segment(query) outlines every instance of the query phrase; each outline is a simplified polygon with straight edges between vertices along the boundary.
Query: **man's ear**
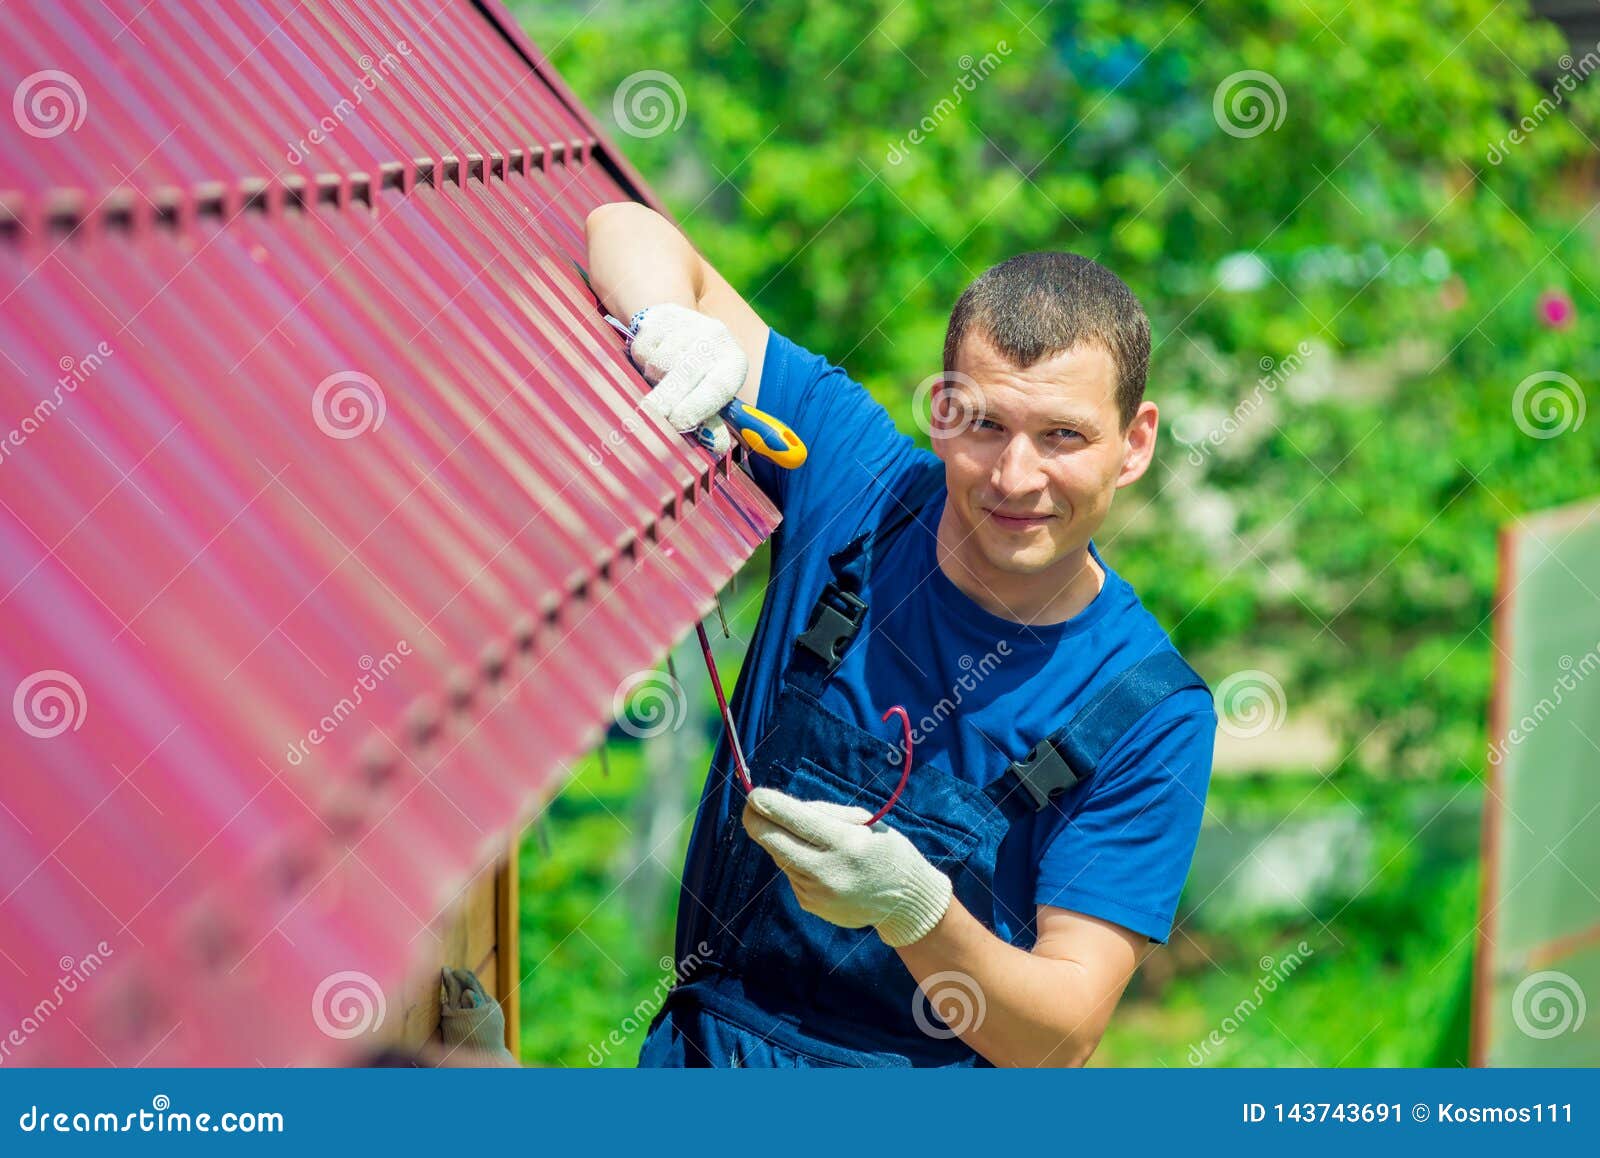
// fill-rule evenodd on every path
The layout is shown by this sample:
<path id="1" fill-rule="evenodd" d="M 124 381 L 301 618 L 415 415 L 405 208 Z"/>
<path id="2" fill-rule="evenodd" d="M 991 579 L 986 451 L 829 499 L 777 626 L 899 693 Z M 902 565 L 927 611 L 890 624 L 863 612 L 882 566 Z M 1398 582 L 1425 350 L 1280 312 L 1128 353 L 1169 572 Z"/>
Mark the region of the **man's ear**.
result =
<path id="1" fill-rule="evenodd" d="M 1153 458 L 1159 427 L 1159 410 L 1155 403 L 1147 400 L 1142 402 L 1123 435 L 1124 447 L 1124 461 L 1115 483 L 1117 489 L 1135 482 L 1144 475 Z"/>

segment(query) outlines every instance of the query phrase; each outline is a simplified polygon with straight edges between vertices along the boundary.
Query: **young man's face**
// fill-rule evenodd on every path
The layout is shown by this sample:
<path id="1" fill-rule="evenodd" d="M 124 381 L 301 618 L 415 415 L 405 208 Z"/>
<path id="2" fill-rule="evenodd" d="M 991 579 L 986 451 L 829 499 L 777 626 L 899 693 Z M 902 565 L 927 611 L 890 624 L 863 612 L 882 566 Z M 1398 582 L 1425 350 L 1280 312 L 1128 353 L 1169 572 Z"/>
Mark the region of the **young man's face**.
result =
<path id="1" fill-rule="evenodd" d="M 1116 369 L 1110 353 L 1098 346 L 1079 346 L 1020 370 L 991 346 L 984 332 L 975 331 L 964 339 L 951 374 L 935 396 L 932 447 L 945 464 L 949 509 L 960 531 L 957 550 L 970 566 L 1017 575 L 1041 573 L 1065 559 L 1077 560 L 1106 517 L 1115 491 L 1143 475 L 1153 451 L 1158 419 L 1156 406 L 1146 400 L 1126 430 L 1122 429 L 1115 395 Z"/>

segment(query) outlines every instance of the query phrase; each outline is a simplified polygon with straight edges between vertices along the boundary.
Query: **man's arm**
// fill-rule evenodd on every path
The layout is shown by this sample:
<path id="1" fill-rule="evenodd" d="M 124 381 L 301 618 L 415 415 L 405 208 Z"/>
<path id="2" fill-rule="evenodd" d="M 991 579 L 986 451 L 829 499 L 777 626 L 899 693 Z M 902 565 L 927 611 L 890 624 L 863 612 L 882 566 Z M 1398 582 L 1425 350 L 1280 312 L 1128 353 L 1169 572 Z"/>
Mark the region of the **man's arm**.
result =
<path id="1" fill-rule="evenodd" d="M 633 202 L 613 202 L 598 207 L 588 214 L 586 224 L 590 282 L 596 294 L 611 313 L 626 322 L 641 308 L 670 303 L 692 309 L 721 321 L 730 330 L 749 360 L 749 373 L 738 397 L 749 405 L 757 405 L 768 327 L 748 304 L 669 221 L 647 206 Z"/>
<path id="2" fill-rule="evenodd" d="M 1105 920 L 1051 906 L 1037 906 L 1038 938 L 1031 953 L 1007 944 L 985 927 L 958 900 L 952 899 L 949 909 L 928 935 L 896 950 L 920 985 L 936 974 L 960 973 L 971 979 L 969 994 L 949 993 L 951 999 L 970 1003 L 971 1016 L 949 1019 L 963 1041 L 998 1066 L 1083 1066 L 1095 1050 L 1130 978 L 1151 950 L 1146 937 Z M 941 984 L 958 990 L 962 983 L 942 978 L 926 993 L 938 1013 Z"/>
<path id="3" fill-rule="evenodd" d="M 1009 1066 L 1082 1066 L 1093 1052 L 1130 977 L 1146 953 L 1144 935 L 1102 919 L 1046 904 L 1036 907 L 1037 939 L 1032 953 L 1007 944 L 978 921 L 954 896 L 952 884 L 904 835 L 883 822 L 868 827 L 866 809 L 826 801 L 802 801 L 767 787 L 751 790 L 742 819 L 747 833 L 775 857 L 803 909 L 846 928 L 873 926 L 921 985 L 942 974 L 926 994 L 937 1013 L 947 997 L 964 1011 L 949 1027 L 992 1063 Z"/>

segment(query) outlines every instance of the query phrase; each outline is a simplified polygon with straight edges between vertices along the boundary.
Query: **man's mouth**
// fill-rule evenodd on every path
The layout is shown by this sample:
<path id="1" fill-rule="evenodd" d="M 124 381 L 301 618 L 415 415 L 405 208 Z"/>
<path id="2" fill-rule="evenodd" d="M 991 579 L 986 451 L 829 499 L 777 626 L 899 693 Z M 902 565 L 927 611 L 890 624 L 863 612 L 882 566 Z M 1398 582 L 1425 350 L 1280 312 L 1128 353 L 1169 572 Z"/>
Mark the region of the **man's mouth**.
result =
<path id="1" fill-rule="evenodd" d="M 1053 514 L 1034 514 L 1023 512 L 1007 512 L 995 509 L 987 509 L 986 514 L 994 524 L 1004 530 L 1016 532 L 1031 530 L 1043 526 L 1054 518 Z"/>

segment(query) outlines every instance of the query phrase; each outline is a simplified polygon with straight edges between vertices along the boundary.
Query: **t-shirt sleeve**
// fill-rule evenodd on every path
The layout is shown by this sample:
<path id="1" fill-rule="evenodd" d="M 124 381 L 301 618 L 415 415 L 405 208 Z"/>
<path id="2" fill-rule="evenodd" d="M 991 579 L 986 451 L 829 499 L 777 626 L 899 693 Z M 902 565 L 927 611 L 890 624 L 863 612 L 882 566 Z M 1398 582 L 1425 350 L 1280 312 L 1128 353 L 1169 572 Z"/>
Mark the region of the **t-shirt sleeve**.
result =
<path id="1" fill-rule="evenodd" d="M 1106 754 L 1080 810 L 1065 821 L 1042 848 L 1035 893 L 1035 904 L 1056 906 L 1108 920 L 1163 944 L 1168 938 L 1198 838 L 1211 771 L 1217 717 L 1206 693 L 1196 690 L 1179 693 L 1160 704 Z"/>
<path id="2" fill-rule="evenodd" d="M 823 524 L 883 499 L 915 461 L 933 457 L 898 429 L 886 409 L 844 370 L 771 330 L 765 351 L 758 406 L 788 424 L 807 446 L 807 461 L 797 469 L 784 469 L 757 455 L 749 456 L 751 475 L 782 513 L 786 528 L 804 527 L 813 535 L 822 533 Z"/>

